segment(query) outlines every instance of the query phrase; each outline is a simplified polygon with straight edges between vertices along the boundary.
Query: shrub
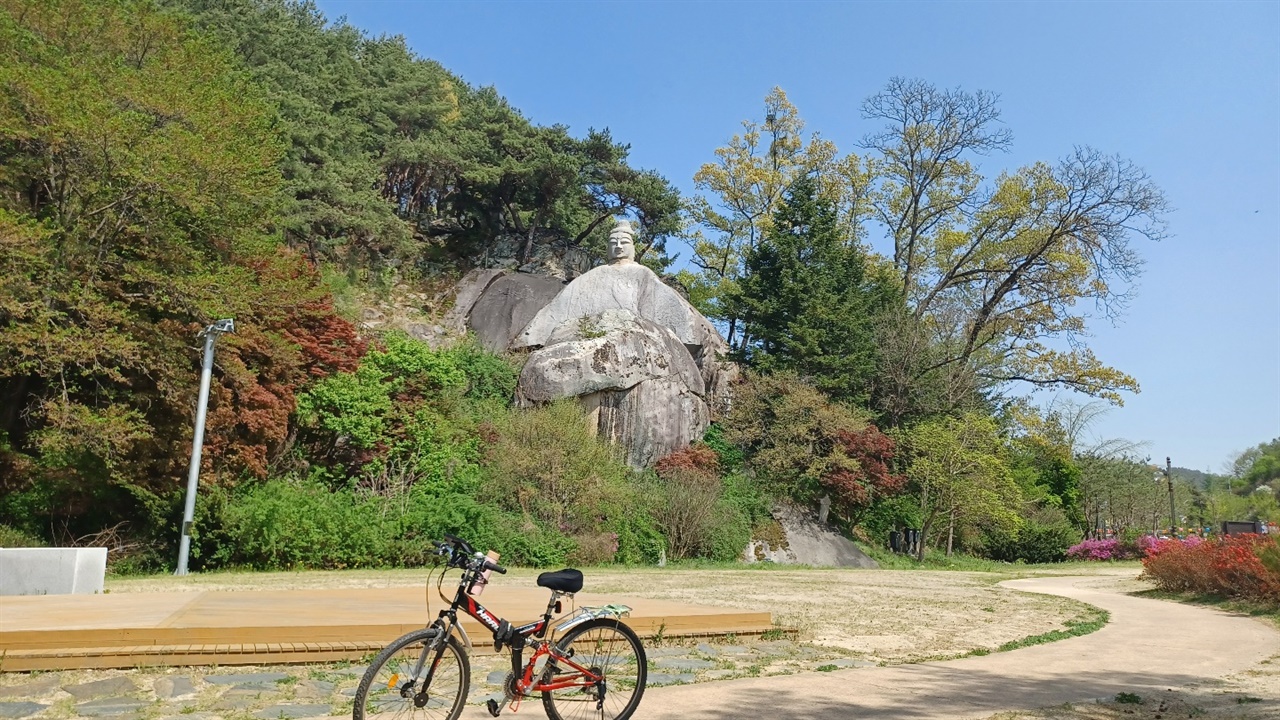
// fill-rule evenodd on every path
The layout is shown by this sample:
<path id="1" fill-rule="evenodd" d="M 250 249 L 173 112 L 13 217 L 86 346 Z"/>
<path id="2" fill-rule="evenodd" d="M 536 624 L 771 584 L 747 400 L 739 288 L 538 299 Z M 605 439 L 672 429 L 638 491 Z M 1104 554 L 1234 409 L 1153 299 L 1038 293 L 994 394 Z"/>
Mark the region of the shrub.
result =
<path id="1" fill-rule="evenodd" d="M 1055 514 L 1042 511 L 1035 516 L 1028 519 L 1014 532 L 995 532 L 983 539 L 986 557 L 1007 562 L 1046 563 L 1060 562 L 1066 559 L 1069 547 L 1079 536 L 1061 512 Z"/>
<path id="2" fill-rule="evenodd" d="M 584 413 L 574 400 L 566 400 L 531 409 L 506 411 L 482 428 L 482 462 L 485 472 L 484 493 L 503 509 L 528 516 L 549 527 L 571 534 L 601 530 L 609 519 L 621 514 L 623 505 L 632 500 L 628 479 L 632 471 L 619 458 L 615 449 L 592 433 Z"/>
<path id="3" fill-rule="evenodd" d="M 46 544 L 43 540 L 36 536 L 20 529 L 12 527 L 8 525 L 0 524 L 0 548 L 21 548 L 25 547 L 29 548 L 44 547 Z"/>
<path id="4" fill-rule="evenodd" d="M 514 395 L 519 375 L 519 368 L 508 359 L 485 350 L 472 339 L 449 350 L 445 354 L 465 378 L 465 396 L 475 401 L 509 403 Z"/>
<path id="5" fill-rule="evenodd" d="M 1139 559 L 1145 555 L 1145 549 L 1150 541 L 1149 536 L 1137 536 L 1132 541 L 1128 541 L 1112 538 L 1096 540 L 1085 540 L 1068 548 L 1066 554 L 1070 559 L 1105 561 Z"/>
<path id="6" fill-rule="evenodd" d="M 655 463 L 654 470 L 660 477 L 668 478 L 677 473 L 691 473 L 711 478 L 718 477 L 720 471 L 718 454 L 706 445 L 698 444 L 669 454 L 661 458 Z"/>
<path id="7" fill-rule="evenodd" d="M 743 450 L 726 439 L 724 426 L 719 423 L 712 423 L 707 429 L 703 437 L 703 443 L 716 453 L 720 468 L 726 472 L 737 472 L 742 466 L 745 459 Z"/>
<path id="8" fill-rule="evenodd" d="M 738 389 L 723 437 L 741 448 L 748 467 L 776 493 L 787 495 L 803 505 L 813 505 L 822 495 L 830 495 L 836 515 L 853 522 L 876 500 L 898 494 L 905 485 L 905 478 L 889 473 L 888 464 L 894 456 L 895 443 L 866 422 L 858 413 L 832 400 L 793 373 L 781 372 L 765 376 L 754 375 Z"/>
<path id="9" fill-rule="evenodd" d="M 1269 567 L 1263 558 L 1269 558 L 1277 546 L 1277 540 L 1265 536 L 1251 535 L 1238 535 L 1201 541 L 1193 537 L 1186 541 L 1162 540 L 1152 545 L 1143 561 L 1144 569 L 1143 576 L 1152 580 L 1163 590 L 1242 598 L 1273 603 L 1280 602 L 1280 573 Z"/>
<path id="10" fill-rule="evenodd" d="M 233 502 L 228 502 L 222 517 L 222 531 L 228 539 L 219 545 L 219 556 L 210 559 L 217 563 L 245 565 L 263 569 L 360 567 L 379 564 L 383 519 L 374 503 L 356 498 L 351 492 L 331 492 L 322 484 L 308 479 L 276 479 L 250 487 L 236 494 Z"/>

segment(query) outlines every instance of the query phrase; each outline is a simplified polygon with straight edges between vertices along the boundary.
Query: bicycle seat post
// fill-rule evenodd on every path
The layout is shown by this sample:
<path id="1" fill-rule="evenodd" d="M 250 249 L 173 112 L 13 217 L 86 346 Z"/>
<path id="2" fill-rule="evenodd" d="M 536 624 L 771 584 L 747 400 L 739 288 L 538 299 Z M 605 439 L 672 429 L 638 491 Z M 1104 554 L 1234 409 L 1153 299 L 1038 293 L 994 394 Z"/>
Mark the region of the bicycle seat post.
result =
<path id="1" fill-rule="evenodd" d="M 568 593 L 553 589 L 543 618 L 543 626 L 537 635 L 540 638 L 545 637 L 550 623 L 551 618 L 554 612 L 558 611 L 559 600 L 563 596 L 572 596 L 572 593 Z"/>

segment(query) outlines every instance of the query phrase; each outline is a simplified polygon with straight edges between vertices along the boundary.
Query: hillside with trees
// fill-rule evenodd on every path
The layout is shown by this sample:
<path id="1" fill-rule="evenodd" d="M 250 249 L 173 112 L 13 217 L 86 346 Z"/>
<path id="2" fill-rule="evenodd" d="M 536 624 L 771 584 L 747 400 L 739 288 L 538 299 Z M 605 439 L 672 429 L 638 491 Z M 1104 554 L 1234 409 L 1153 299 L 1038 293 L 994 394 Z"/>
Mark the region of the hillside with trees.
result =
<path id="1" fill-rule="evenodd" d="M 602 128 L 581 133 L 520 114 L 495 88 L 475 87 L 394 37 L 375 37 L 293 0 L 0 0 L 0 132 L 0 543 L 107 544 L 118 569 L 161 570 L 175 557 L 199 370 L 201 329 L 220 317 L 234 317 L 239 331 L 218 341 L 192 567 L 349 567 L 418 564 L 440 532 L 458 532 L 520 564 L 647 563 L 663 558 L 735 560 L 753 536 L 772 533 L 771 504 L 830 505 L 832 522 L 848 535 L 881 546 L 891 528 L 921 527 L 930 552 L 968 552 L 1008 561 L 1054 561 L 1085 535 L 1167 528 L 1167 497 L 1134 445 L 1085 446 L 1086 411 L 1028 401 L 1034 389 L 1065 390 L 1116 404 L 1139 383 L 1088 351 L 1088 307 L 1118 316 L 1167 209 L 1159 187 L 1128 160 L 1086 148 L 1019 169 L 981 169 L 1012 143 L 995 95 L 894 78 L 864 102 L 861 153 L 844 153 L 806 125 L 780 88 L 765 97 L 763 120 L 747 120 L 694 176 L 697 193 L 685 198 L 657 171 L 632 166 L 627 145 Z M 700 443 L 636 472 L 590 432 L 573 402 L 519 410 L 511 402 L 523 355 L 494 355 L 469 342 L 434 347 L 399 332 L 361 326 L 357 307 L 334 296 L 410 288 L 429 296 L 507 251 L 518 268 L 547 244 L 598 256 L 616 215 L 634 220 L 638 260 L 671 278 L 721 330 L 744 371 L 731 407 Z M 1273 517 L 1277 442 L 1250 450 L 1230 483 L 1178 481 L 1178 507 Z"/>

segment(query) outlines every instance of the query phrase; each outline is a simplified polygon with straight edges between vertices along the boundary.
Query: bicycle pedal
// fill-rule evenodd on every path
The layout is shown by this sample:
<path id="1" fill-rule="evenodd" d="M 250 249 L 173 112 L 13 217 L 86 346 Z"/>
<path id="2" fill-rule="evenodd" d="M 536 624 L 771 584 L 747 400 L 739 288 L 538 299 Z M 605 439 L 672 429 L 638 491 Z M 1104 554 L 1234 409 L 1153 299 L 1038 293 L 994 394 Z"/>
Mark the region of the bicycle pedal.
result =
<path id="1" fill-rule="evenodd" d="M 495 699 L 489 699 L 486 704 L 487 710 L 492 717 L 498 717 L 501 711 L 501 707 Z"/>

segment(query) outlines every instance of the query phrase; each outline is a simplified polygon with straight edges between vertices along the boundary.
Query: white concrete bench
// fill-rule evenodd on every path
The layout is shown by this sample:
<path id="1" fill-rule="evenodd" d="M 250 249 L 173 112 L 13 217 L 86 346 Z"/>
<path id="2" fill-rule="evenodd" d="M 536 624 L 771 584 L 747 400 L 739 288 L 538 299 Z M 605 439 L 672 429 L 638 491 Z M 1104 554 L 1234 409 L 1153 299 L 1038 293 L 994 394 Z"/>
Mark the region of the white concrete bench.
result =
<path id="1" fill-rule="evenodd" d="M 97 594 L 103 593 L 107 552 L 107 548 L 0 548 L 0 596 L 11 595 Z"/>

